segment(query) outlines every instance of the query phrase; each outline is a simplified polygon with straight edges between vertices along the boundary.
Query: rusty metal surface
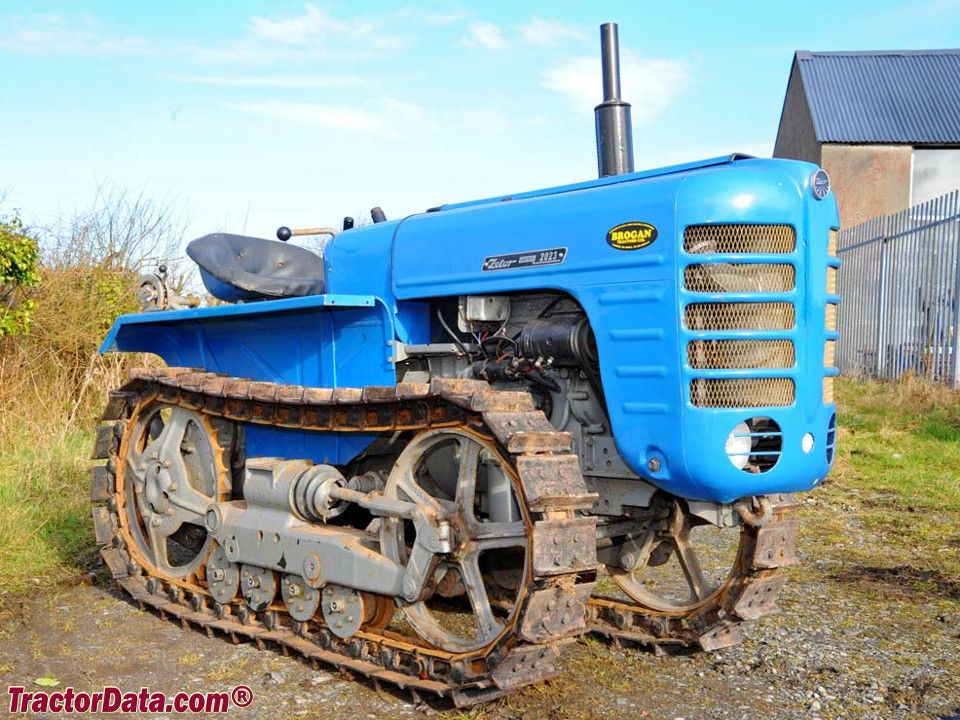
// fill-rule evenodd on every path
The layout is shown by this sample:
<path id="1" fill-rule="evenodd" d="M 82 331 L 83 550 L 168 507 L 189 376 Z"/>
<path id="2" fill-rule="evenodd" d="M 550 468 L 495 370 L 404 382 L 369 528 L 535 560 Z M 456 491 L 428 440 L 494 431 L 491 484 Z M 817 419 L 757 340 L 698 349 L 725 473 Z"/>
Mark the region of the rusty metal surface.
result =
<path id="1" fill-rule="evenodd" d="M 548 454 L 569 449 L 569 435 L 553 431 L 525 393 L 496 391 L 477 381 L 435 381 L 431 384 L 402 384 L 393 388 L 337 389 L 302 388 L 226 377 L 191 369 L 167 368 L 134 371 L 129 382 L 110 398 L 104 417 L 116 421 L 100 430 L 94 454 L 109 461 L 92 473 L 94 503 L 93 519 L 104 561 L 121 586 L 141 603 L 188 626 L 279 645 L 303 656 L 402 688 L 451 697 L 459 707 L 550 676 L 561 644 L 585 631 L 585 608 L 593 587 L 591 572 L 595 566 L 594 519 L 574 517 L 571 507 L 589 507 L 593 499 L 570 462 L 575 456 Z M 477 651 L 455 654 L 424 646 L 420 638 L 378 629 L 387 623 L 366 625 L 348 641 L 335 636 L 318 616 L 306 622 L 293 622 L 282 603 L 275 602 L 265 613 L 253 613 L 239 600 L 216 606 L 201 574 L 169 578 L 143 562 L 124 525 L 125 488 L 115 482 L 122 465 L 120 436 L 126 437 L 138 409 L 158 400 L 212 416 L 245 423 L 274 424 L 311 430 L 359 431 L 469 427 L 475 432 L 490 432 L 498 425 L 497 439 L 508 451 L 526 495 L 536 499 L 529 505 L 531 545 L 554 546 L 554 538 L 576 550 L 564 551 L 565 570 L 536 550 L 514 626 L 493 644 Z M 546 609 L 551 604 L 564 606 L 564 613 Z"/>
<path id="2" fill-rule="evenodd" d="M 91 512 L 94 526 L 96 542 L 101 545 L 111 542 L 117 531 L 116 517 L 104 506 L 98 506 L 93 508 Z"/>
<path id="3" fill-rule="evenodd" d="M 114 578 L 122 578 L 127 577 L 129 573 L 126 560 L 121 554 L 119 550 L 112 548 L 106 547 L 101 550 L 101 556 Z"/>
<path id="4" fill-rule="evenodd" d="M 593 589 L 593 583 L 584 583 L 576 586 L 574 593 L 556 586 L 536 591 L 528 603 L 520 631 L 521 637 L 533 643 L 538 643 L 579 634 L 583 628 L 586 607 Z"/>
<path id="5" fill-rule="evenodd" d="M 486 413 L 485 418 L 496 437 L 511 452 L 521 453 L 530 452 L 570 452 L 572 445 L 572 438 L 569 433 L 557 431 L 539 411 L 509 413 L 501 412 Z"/>
<path id="6" fill-rule="evenodd" d="M 544 576 L 596 570 L 597 565 L 596 546 L 596 518 L 587 516 L 552 520 L 542 520 L 536 524 L 533 534 L 533 559 L 534 573 Z"/>
<path id="7" fill-rule="evenodd" d="M 556 647 L 548 645 L 514 648 L 491 675 L 494 684 L 500 689 L 505 690 L 512 689 L 544 679 L 556 673 L 554 663 L 559 654 Z"/>
<path id="8" fill-rule="evenodd" d="M 775 601 L 784 581 L 784 577 L 778 575 L 769 577 L 755 578 L 743 588 L 732 608 L 732 612 L 737 616 L 745 620 L 755 620 L 761 617 L 779 612 Z"/>
<path id="9" fill-rule="evenodd" d="M 743 639 L 739 625 L 724 623 L 715 626 L 699 637 L 698 642 L 703 650 L 710 652 L 740 644 Z"/>
<path id="10" fill-rule="evenodd" d="M 115 432 L 115 427 L 112 423 L 108 425 L 101 425 L 97 427 L 95 445 L 90 459 L 104 459 L 109 458 L 111 454 L 115 452 L 119 443 L 119 439 Z"/>
<path id="11" fill-rule="evenodd" d="M 549 456 L 522 456 L 517 459 L 517 469 L 523 479 L 529 503 L 532 509 L 542 510 L 548 507 L 556 508 L 585 509 L 592 507 L 597 495 L 589 491 L 580 470 L 579 457 L 573 454 L 560 454 Z"/>
<path id="12" fill-rule="evenodd" d="M 769 525 L 759 528 L 756 537 L 756 543 L 752 563 L 753 569 L 769 569 L 790 566 L 798 562 L 796 555 L 796 546 L 797 526 L 796 521 L 786 521 Z"/>
<path id="13" fill-rule="evenodd" d="M 114 476 L 103 466 L 96 466 L 91 471 L 91 499 L 93 503 L 106 503 L 114 493 Z"/>

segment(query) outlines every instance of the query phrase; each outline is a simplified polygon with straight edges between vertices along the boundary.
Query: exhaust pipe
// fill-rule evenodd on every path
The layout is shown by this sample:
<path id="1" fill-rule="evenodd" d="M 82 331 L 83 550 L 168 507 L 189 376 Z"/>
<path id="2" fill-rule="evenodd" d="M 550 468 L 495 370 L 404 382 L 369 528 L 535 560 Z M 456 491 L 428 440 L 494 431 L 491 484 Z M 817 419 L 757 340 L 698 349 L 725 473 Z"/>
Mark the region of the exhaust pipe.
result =
<path id="1" fill-rule="evenodd" d="M 607 23 L 600 26 L 603 85 L 603 102 L 595 107 L 596 132 L 599 178 L 634 172 L 631 117 L 631 105 L 620 99 L 620 78 L 618 36 L 618 27 L 616 23 Z"/>

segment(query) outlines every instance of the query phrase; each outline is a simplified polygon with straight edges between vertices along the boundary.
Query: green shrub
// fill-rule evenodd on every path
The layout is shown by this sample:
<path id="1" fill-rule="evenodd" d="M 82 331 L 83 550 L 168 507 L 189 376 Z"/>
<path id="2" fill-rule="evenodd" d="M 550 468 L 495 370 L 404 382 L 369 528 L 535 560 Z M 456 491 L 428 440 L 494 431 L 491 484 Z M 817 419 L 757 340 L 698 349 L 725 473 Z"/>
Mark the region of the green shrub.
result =
<path id="1" fill-rule="evenodd" d="M 0 337 L 19 335 L 28 331 L 30 326 L 30 316 L 36 305 L 35 301 L 28 296 L 29 290 L 39 282 L 38 268 L 40 257 L 38 241 L 29 235 L 18 217 L 7 218 L 0 215 Z"/>

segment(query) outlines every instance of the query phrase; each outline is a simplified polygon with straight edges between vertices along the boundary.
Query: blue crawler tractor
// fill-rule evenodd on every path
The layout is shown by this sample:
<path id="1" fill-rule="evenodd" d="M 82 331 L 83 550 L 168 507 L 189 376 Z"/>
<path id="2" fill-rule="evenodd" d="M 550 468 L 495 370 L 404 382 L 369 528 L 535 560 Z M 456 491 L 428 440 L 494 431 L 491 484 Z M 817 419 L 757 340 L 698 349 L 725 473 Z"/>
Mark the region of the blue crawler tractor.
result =
<path id="1" fill-rule="evenodd" d="M 198 627 L 271 643 L 366 677 L 468 705 L 550 676 L 562 647 L 588 631 L 626 642 L 714 649 L 737 643 L 739 623 L 775 612 L 780 568 L 795 561 L 790 493 L 809 491 L 826 477 L 834 458 L 837 208 L 825 172 L 806 163 L 735 156 L 634 173 L 628 107 L 619 97 L 615 25 L 602 27 L 605 101 L 596 109 L 600 180 L 439 207 L 392 222 L 375 208 L 372 224 L 354 227 L 348 218 L 320 256 L 284 242 L 220 234 L 197 239 L 188 248 L 210 293 L 226 303 L 181 309 L 158 276 L 141 293 L 152 311 L 119 317 L 102 346 L 105 351 L 155 353 L 169 367 L 137 371 L 109 398 L 93 455 L 107 462 L 93 471 L 94 523 L 104 562 L 136 600 Z"/>

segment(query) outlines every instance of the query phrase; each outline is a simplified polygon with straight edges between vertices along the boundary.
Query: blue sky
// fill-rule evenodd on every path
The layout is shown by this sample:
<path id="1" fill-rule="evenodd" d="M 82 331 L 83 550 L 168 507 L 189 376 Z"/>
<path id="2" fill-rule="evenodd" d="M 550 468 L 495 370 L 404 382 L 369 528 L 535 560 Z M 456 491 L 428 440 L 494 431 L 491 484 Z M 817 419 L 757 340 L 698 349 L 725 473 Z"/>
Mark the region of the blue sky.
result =
<path id="1" fill-rule="evenodd" d="M 637 169 L 740 151 L 767 156 L 771 153 L 794 50 L 949 48 L 960 44 L 960 1 L 657 2 L 426 2 L 420 3 L 230 0 L 144 2 L 138 1 L 0 0 L 0 188 L 28 222 L 43 223 L 88 205 L 99 182 L 137 190 L 184 205 L 189 218 L 188 237 L 223 230 L 272 237 L 276 227 L 329 225 L 380 204 L 391 219 L 439 204 L 588 179 L 596 174 L 592 107 L 600 100 L 598 24 L 611 20 L 620 23 L 624 97 L 633 104 Z"/>

